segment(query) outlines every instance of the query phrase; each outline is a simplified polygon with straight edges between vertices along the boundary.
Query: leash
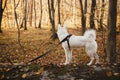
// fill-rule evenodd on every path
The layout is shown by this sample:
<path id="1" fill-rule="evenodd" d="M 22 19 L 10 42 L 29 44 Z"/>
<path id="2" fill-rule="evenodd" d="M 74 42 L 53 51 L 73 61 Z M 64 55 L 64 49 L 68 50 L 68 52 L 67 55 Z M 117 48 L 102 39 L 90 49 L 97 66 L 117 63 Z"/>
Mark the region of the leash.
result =
<path id="1" fill-rule="evenodd" d="M 54 50 L 61 44 L 66 41 L 67 41 L 68 47 L 70 50 L 69 38 L 73 35 L 70 34 L 68 35 L 61 41 L 53 48 L 47 51 L 41 55 L 40 55 L 33 59 L 29 61 L 22 65 L 21 66 L 20 68 L 18 64 L 17 66 L 11 68 L 10 70 L 12 70 L 18 68 L 20 69 L 25 66 L 29 63 L 30 63 L 37 60 L 37 59 L 41 58 Z"/>
<path id="2" fill-rule="evenodd" d="M 54 50 L 61 44 L 66 41 L 67 41 L 68 47 L 70 50 L 71 50 L 69 42 L 69 38 L 73 35 L 71 34 L 68 35 L 61 41 L 53 48 L 49 50 L 41 55 L 40 55 L 37 57 L 27 62 L 28 63 L 32 62 L 40 58 L 41 58 Z"/>

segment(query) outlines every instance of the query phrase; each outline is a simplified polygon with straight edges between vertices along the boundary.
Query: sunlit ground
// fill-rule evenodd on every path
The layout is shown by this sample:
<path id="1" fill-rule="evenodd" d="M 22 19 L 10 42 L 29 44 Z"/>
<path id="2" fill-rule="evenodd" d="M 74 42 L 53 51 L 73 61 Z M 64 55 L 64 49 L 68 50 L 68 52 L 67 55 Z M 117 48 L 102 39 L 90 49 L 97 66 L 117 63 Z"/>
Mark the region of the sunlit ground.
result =
<path id="1" fill-rule="evenodd" d="M 54 47 L 59 43 L 58 39 L 54 41 L 55 40 L 50 39 L 51 35 L 51 33 L 50 29 L 40 29 L 30 28 L 27 30 L 26 31 L 22 30 L 20 32 L 20 40 L 22 45 L 22 49 L 18 42 L 18 36 L 17 29 L 13 28 L 8 28 L 10 29 L 3 29 L 3 33 L 0 34 L 0 63 L 21 63 L 26 62 L 45 52 L 49 49 L 53 48 Z M 61 44 L 57 49 L 44 57 L 35 61 L 36 63 L 47 64 L 53 63 L 54 64 L 58 64 L 58 65 L 65 62 L 65 56 L 63 48 L 62 49 Z M 97 52 L 100 57 L 100 62 L 103 63 L 105 62 L 105 54 L 104 49 L 106 45 L 107 39 L 107 35 L 105 32 L 105 39 L 103 39 L 102 32 L 103 31 L 97 31 L 97 36 L 98 50 Z M 87 64 L 85 63 L 89 62 L 89 58 L 86 54 L 83 47 L 78 49 L 74 49 L 73 52 L 73 58 L 72 63 L 83 64 Z M 120 62 L 120 34 L 118 35 L 117 36 L 117 62 Z M 69 28 L 69 33 L 71 33 L 77 35 L 81 35 L 81 29 L 79 28 Z M 103 42 L 105 42 L 105 45 L 103 45 Z"/>

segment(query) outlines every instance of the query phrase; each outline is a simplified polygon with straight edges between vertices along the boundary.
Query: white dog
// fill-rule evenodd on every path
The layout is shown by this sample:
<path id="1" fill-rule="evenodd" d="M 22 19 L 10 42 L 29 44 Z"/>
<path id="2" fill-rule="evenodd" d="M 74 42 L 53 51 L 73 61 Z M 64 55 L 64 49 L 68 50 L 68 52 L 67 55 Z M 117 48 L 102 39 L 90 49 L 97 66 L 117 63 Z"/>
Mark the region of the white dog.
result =
<path id="1" fill-rule="evenodd" d="M 92 65 L 94 60 L 96 59 L 95 65 L 96 64 L 100 63 L 99 62 L 99 57 L 96 52 L 97 50 L 97 44 L 95 40 L 96 38 L 96 34 L 95 30 L 89 29 L 91 30 L 87 30 L 84 34 L 83 36 L 78 36 L 72 35 L 69 39 L 69 45 L 67 41 L 66 41 L 62 43 L 62 47 L 63 47 L 65 52 L 66 60 L 64 64 L 67 65 L 65 64 L 69 64 L 72 59 L 72 48 L 83 47 L 85 47 L 85 50 L 87 54 L 90 58 L 92 60 L 86 65 Z M 61 26 L 59 23 L 58 28 L 57 34 L 60 41 L 62 41 L 65 37 L 69 35 L 68 30 L 67 32 L 67 27 L 66 26 L 62 27 Z M 70 49 L 69 47 L 70 45 Z"/>

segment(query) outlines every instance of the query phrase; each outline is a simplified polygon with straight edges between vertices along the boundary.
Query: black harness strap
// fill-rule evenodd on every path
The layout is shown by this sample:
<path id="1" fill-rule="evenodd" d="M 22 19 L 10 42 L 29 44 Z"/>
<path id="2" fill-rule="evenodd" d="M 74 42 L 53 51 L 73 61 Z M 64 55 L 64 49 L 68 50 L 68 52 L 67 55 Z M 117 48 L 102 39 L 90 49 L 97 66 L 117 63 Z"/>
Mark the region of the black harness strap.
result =
<path id="1" fill-rule="evenodd" d="M 68 47 L 71 51 L 69 40 L 69 39 L 72 35 L 68 37 L 67 40 Z"/>
<path id="2" fill-rule="evenodd" d="M 71 51 L 69 40 L 72 35 L 73 34 L 69 34 L 66 38 L 65 42 L 66 41 L 67 41 L 68 47 Z"/>
<path id="3" fill-rule="evenodd" d="M 64 43 L 62 42 L 68 41 L 69 42 L 69 38 L 73 35 L 71 34 L 67 35 L 59 44 Z M 70 43 L 68 43 L 68 44 L 69 44 Z"/>

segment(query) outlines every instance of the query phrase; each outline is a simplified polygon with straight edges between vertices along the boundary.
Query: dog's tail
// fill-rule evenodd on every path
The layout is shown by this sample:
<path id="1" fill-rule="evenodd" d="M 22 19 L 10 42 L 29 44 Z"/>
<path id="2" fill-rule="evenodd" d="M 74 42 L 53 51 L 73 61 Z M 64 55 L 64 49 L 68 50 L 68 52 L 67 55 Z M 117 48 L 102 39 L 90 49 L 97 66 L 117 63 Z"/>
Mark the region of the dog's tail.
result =
<path id="1" fill-rule="evenodd" d="M 92 29 L 85 31 L 84 36 L 85 38 L 86 36 L 86 39 L 91 41 L 92 40 L 96 40 L 96 31 Z"/>

